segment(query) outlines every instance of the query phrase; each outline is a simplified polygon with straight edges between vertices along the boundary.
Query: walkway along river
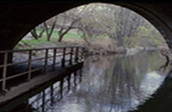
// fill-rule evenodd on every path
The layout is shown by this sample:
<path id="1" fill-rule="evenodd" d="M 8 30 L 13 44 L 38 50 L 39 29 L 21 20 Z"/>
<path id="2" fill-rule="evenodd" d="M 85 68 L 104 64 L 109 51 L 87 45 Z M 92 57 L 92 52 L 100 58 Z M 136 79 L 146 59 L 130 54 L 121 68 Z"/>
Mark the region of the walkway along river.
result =
<path id="1" fill-rule="evenodd" d="M 153 94 L 161 95 L 161 90 L 167 92 L 171 89 L 163 89 L 168 87 L 163 84 L 170 84 L 169 79 L 171 75 L 169 75 L 170 71 L 170 66 L 165 67 L 163 66 L 166 62 L 165 58 L 161 56 L 155 52 L 143 52 L 135 55 L 129 56 L 121 55 L 97 56 L 90 56 L 85 59 L 83 67 L 78 70 L 71 73 L 56 81 L 51 81 L 43 86 L 28 92 L 2 106 L 0 110 L 3 110 L 3 112 L 7 109 L 9 110 L 6 112 L 121 112 L 136 111 L 139 109 L 143 109 L 137 112 L 147 112 L 149 111 L 143 108 L 147 107 L 152 108 L 149 112 L 168 112 L 168 108 L 164 111 L 157 108 L 156 111 L 156 105 L 152 105 L 151 103 L 147 103 L 157 95 Z M 156 104 L 160 103 L 155 100 Z M 163 97 L 167 100 L 169 99 L 164 97 L 166 96 Z M 144 106 L 144 105 L 149 105 L 145 107 Z"/>

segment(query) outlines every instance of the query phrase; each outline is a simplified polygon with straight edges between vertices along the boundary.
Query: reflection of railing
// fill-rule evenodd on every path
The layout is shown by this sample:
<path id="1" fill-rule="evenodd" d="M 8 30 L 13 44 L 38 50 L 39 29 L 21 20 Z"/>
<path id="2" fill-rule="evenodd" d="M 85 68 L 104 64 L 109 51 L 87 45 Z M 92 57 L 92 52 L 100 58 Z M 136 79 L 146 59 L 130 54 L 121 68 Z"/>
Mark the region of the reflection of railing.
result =
<path id="1" fill-rule="evenodd" d="M 60 67 L 64 67 L 67 63 L 66 63 L 67 61 L 69 65 L 72 65 L 72 63 L 75 63 L 82 60 L 83 59 L 83 55 L 84 47 L 80 47 L 76 46 L 74 47 L 63 47 L 45 48 L 36 49 L 20 50 L 12 50 L 0 51 L 0 54 L 3 55 L 4 61 L 4 62 L 1 66 L 0 64 L 1 73 L 0 82 L 2 82 L 2 90 L 6 90 L 6 81 L 12 79 L 22 76 L 26 76 L 28 81 L 32 79 L 32 73 L 38 71 L 42 70 L 45 74 L 47 72 L 48 68 L 51 68 L 51 70 L 55 70 L 56 66 L 61 63 Z M 23 53 L 23 52 L 28 54 L 28 58 L 27 60 L 11 63 L 8 62 L 8 55 L 16 53 Z M 16 74 L 10 75 L 12 74 L 8 74 L 8 69 L 9 67 L 18 65 L 21 64 L 25 64 L 27 68 L 26 70 Z M 33 56 L 34 52 L 38 53 L 38 52 L 42 51 L 44 56 L 43 57 L 33 58 Z M 39 67 L 34 68 L 33 65 L 36 61 L 40 63 L 40 62 L 44 62 L 43 63 L 41 67 L 41 63 Z"/>
<path id="2" fill-rule="evenodd" d="M 31 105 L 29 106 L 35 109 L 35 110 L 45 112 L 49 110 L 47 109 L 52 109 L 59 108 L 61 107 L 54 107 L 53 104 L 60 101 L 63 97 L 64 96 L 68 93 L 69 93 L 70 89 L 72 88 L 76 88 L 77 84 L 81 82 L 82 74 L 82 69 L 81 69 L 78 71 L 68 75 L 57 82 L 53 84 L 47 88 L 43 90 L 39 93 L 35 95 L 28 99 L 28 105 Z"/>

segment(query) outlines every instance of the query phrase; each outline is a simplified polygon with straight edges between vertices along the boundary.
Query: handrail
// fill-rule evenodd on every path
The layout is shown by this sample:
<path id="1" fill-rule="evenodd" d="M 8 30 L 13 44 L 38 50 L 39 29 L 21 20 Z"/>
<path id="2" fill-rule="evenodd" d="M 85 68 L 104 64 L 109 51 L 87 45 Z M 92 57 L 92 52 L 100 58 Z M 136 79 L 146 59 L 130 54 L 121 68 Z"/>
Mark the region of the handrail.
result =
<path id="1" fill-rule="evenodd" d="M 29 82 L 32 78 L 32 73 L 34 72 L 42 69 L 44 72 L 45 73 L 47 72 L 47 68 L 50 67 L 52 67 L 52 70 L 55 70 L 55 67 L 56 65 L 61 63 L 61 67 L 65 67 L 67 61 L 70 66 L 73 62 L 76 63 L 79 61 L 81 61 L 83 58 L 84 47 L 82 46 L 64 46 L 62 47 L 56 47 L 42 48 L 32 49 L 16 50 L 12 50 L 0 51 L 1 55 L 3 52 L 4 56 L 4 64 L 0 65 L 0 68 L 2 68 L 2 78 L 0 78 L 0 82 L 2 82 L 2 90 L 6 90 L 6 81 L 11 79 L 25 75 L 27 75 Z M 28 60 L 16 62 L 14 63 L 8 63 L 8 54 L 10 53 L 14 53 L 16 52 L 27 52 L 28 56 Z M 26 64 L 28 68 L 27 70 L 21 73 L 19 73 L 9 76 L 7 76 L 7 71 L 8 67 L 13 66 L 19 64 L 24 64 L 22 63 L 26 63 Z M 33 55 L 33 51 L 38 51 L 43 49 L 44 57 L 40 57 L 32 59 Z M 32 62 L 37 61 L 39 60 L 43 60 L 41 61 L 44 62 L 43 66 L 38 68 L 32 68 L 33 64 Z M 48 59 L 51 59 L 52 62 L 51 63 L 49 62 L 50 60 Z M 57 50 L 61 50 L 62 51 L 57 51 Z M 49 54 L 50 53 L 52 54 Z M 69 57 L 66 57 L 67 56 Z"/>
<path id="2" fill-rule="evenodd" d="M 0 51 L 0 53 L 10 52 L 8 53 L 13 52 L 23 52 L 33 50 L 37 50 L 35 51 L 40 50 L 53 49 L 57 48 L 56 49 L 70 48 L 86 48 L 83 46 L 64 46 L 62 47 L 56 47 L 42 48 L 28 49 L 14 50 L 4 50 Z"/>

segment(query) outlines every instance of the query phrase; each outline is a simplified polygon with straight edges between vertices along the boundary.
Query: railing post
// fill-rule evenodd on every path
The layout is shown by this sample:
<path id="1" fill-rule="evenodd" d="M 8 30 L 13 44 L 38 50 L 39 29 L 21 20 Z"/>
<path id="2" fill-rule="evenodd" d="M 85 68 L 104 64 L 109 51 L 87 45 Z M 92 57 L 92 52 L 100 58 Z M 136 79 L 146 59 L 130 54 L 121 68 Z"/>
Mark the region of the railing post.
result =
<path id="1" fill-rule="evenodd" d="M 71 78 L 71 74 L 69 74 L 67 78 L 68 84 L 68 93 L 70 90 L 70 85 L 71 87 L 70 82 Z"/>
<path id="2" fill-rule="evenodd" d="M 48 72 L 47 71 L 48 58 L 48 50 L 50 49 L 46 49 L 45 56 L 44 69 L 44 73 Z"/>
<path id="3" fill-rule="evenodd" d="M 31 78 L 31 70 L 32 68 L 31 69 L 32 65 L 31 63 L 33 62 L 31 62 L 32 58 L 32 50 L 29 50 L 29 54 L 28 65 L 28 82 Z"/>
<path id="4" fill-rule="evenodd" d="M 82 53 L 80 50 L 81 50 L 80 46 L 78 49 L 78 61 L 81 61 L 81 57 Z"/>
<path id="5" fill-rule="evenodd" d="M 78 49 L 80 48 L 76 47 L 75 56 L 75 62 L 78 62 Z"/>
<path id="6" fill-rule="evenodd" d="M 60 82 L 60 101 L 63 97 L 63 87 L 64 79 L 62 78 Z"/>
<path id="7" fill-rule="evenodd" d="M 72 65 L 73 55 L 73 47 L 71 47 L 70 58 L 69 64 Z"/>
<path id="8" fill-rule="evenodd" d="M 79 82 L 82 82 L 82 67 L 79 71 L 79 77 L 80 75 Z"/>
<path id="9" fill-rule="evenodd" d="M 53 70 L 55 70 L 56 57 L 56 50 L 58 49 L 54 48 L 53 61 Z"/>
<path id="10" fill-rule="evenodd" d="M 82 51 L 81 58 L 83 62 L 84 56 L 85 48 L 83 46 Z"/>
<path id="11" fill-rule="evenodd" d="M 61 67 L 65 67 L 65 57 L 66 53 L 65 55 L 66 51 L 66 48 L 63 48 L 63 54 Z"/>
<path id="12" fill-rule="evenodd" d="M 77 84 L 77 72 L 75 70 L 74 75 L 74 85 L 76 88 Z"/>
<path id="13" fill-rule="evenodd" d="M 3 79 L 2 86 L 2 90 L 7 91 L 6 86 L 6 80 L 7 68 L 8 54 L 8 52 L 5 52 L 4 55 L 4 61 L 3 74 Z"/>

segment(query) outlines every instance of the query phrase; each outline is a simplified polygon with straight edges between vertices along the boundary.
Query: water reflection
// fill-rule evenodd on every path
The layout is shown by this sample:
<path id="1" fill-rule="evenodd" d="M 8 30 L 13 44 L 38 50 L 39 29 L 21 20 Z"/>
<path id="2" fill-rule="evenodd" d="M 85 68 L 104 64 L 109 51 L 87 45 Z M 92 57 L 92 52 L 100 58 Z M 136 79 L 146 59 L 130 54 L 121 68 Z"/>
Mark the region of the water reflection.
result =
<path id="1" fill-rule="evenodd" d="M 54 83 L 50 82 L 46 84 L 44 84 L 46 85 L 37 89 L 39 90 L 34 90 L 19 97 L 11 101 L 5 105 L 0 107 L 0 112 L 49 112 L 49 110 L 51 110 L 56 103 L 61 101 L 63 98 L 65 96 L 72 93 L 79 83 L 81 83 L 82 75 L 82 68 L 70 74 L 67 74 L 62 77 L 59 77 L 58 81 Z"/>
<path id="2" fill-rule="evenodd" d="M 171 107 L 172 99 L 171 95 L 172 89 L 172 68 L 169 73 L 168 73 L 166 78 L 164 80 L 161 86 L 157 89 L 155 93 L 151 95 L 151 98 L 147 99 L 144 103 L 138 106 L 137 110 L 131 111 L 129 112 L 171 112 L 172 110 L 172 105 Z"/>
<path id="3" fill-rule="evenodd" d="M 55 104 L 63 99 L 63 96 L 65 96 L 69 94 L 71 94 L 74 89 L 75 87 L 76 89 L 77 84 L 81 83 L 80 82 L 82 72 L 81 71 L 83 70 L 79 70 L 73 73 L 68 75 L 69 76 L 64 77 L 59 81 L 53 84 L 49 87 L 42 91 L 36 95 L 28 99 L 28 101 L 31 108 L 32 106 L 32 111 L 41 112 L 48 112 L 52 109 L 54 109 L 54 107 L 53 107 Z M 72 91 L 71 90 L 72 88 Z"/>
<path id="4" fill-rule="evenodd" d="M 85 59 L 84 67 L 78 71 L 72 73 L 62 78 L 57 82 L 53 84 L 49 85 L 49 87 L 43 89 L 31 97 L 26 98 L 19 106 L 14 108 L 12 112 L 18 111 L 16 112 L 125 112 L 129 111 L 142 112 L 164 112 L 162 111 L 155 110 L 156 106 L 152 109 L 154 111 L 149 111 L 149 108 L 158 101 L 167 102 L 168 98 L 164 101 L 162 96 L 169 92 L 171 88 L 171 79 L 172 75 L 165 76 L 167 73 L 172 74 L 169 71 L 169 67 L 165 65 L 166 61 L 156 53 L 143 53 L 132 56 L 120 56 L 93 57 L 89 57 Z M 162 84 L 163 80 L 165 82 Z"/>
<path id="5" fill-rule="evenodd" d="M 137 109 L 137 106 L 143 103 L 152 96 L 151 96 L 161 84 L 165 77 L 168 72 L 169 68 L 167 66 L 166 70 L 162 70 L 158 69 L 165 63 L 165 60 L 156 53 L 149 54 L 145 53 L 141 54 L 138 54 L 134 56 L 128 56 L 130 57 L 122 56 L 118 56 L 96 57 L 91 57 L 85 60 L 85 65 L 83 69 L 83 80 L 81 84 L 79 89 L 78 87 L 75 92 L 66 97 L 59 103 L 55 105 L 53 111 L 57 110 L 57 106 L 62 108 L 58 108 L 58 112 L 68 112 L 70 109 L 70 112 L 126 112 L 130 110 L 134 110 Z"/>

